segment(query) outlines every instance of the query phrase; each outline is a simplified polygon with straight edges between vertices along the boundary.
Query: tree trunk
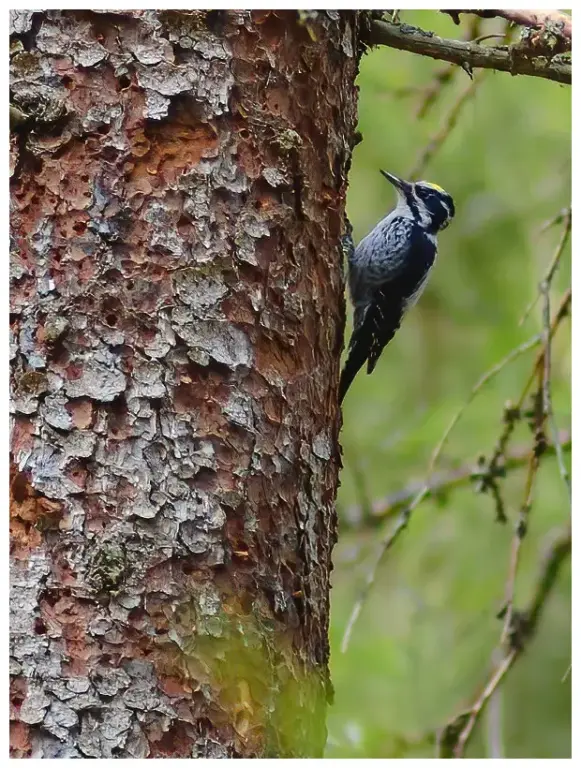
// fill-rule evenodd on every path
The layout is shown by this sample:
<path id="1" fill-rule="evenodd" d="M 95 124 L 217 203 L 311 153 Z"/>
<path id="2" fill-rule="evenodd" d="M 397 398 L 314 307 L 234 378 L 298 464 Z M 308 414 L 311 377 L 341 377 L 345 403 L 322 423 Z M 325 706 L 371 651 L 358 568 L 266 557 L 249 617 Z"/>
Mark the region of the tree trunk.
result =
<path id="1" fill-rule="evenodd" d="M 334 505 L 339 471 L 337 384 L 344 315 L 340 249 L 347 175 L 356 119 L 356 12 L 17 11 L 12 13 L 12 179 L 11 356 L 12 362 L 11 595 L 12 751 L 16 757 L 320 756 L 326 740 L 325 709 L 330 690 L 328 667 L 329 576 L 336 525 Z"/>

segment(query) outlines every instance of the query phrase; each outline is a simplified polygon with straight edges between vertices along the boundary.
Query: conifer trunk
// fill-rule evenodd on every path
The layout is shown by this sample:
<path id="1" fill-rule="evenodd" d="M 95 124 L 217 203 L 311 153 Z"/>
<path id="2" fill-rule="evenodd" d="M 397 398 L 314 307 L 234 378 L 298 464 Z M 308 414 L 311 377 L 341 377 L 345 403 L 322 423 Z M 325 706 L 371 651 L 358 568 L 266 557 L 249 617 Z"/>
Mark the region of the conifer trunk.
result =
<path id="1" fill-rule="evenodd" d="M 326 737 L 325 712 L 329 692 L 328 635 L 331 554 L 336 535 L 335 502 L 339 470 L 337 385 L 344 315 L 340 238 L 343 228 L 346 182 L 356 120 L 356 12 L 145 11 L 13 11 L 11 37 L 11 315 L 12 459 L 11 484 L 11 748 L 14 757 L 202 757 L 321 756 Z"/>

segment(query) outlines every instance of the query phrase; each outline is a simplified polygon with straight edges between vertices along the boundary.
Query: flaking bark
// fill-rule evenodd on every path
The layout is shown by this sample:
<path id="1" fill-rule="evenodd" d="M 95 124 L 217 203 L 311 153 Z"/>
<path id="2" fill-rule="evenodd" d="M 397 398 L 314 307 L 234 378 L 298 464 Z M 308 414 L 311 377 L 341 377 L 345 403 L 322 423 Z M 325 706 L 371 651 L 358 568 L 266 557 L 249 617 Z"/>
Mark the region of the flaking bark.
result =
<path id="1" fill-rule="evenodd" d="M 339 470 L 337 384 L 343 325 L 343 286 L 340 249 L 347 174 L 356 120 L 356 14 L 228 11 L 16 11 L 11 18 L 12 215 L 11 298 L 12 472 L 11 476 L 12 592 L 11 600 L 12 750 L 16 757 L 318 756 L 324 747 L 328 673 L 329 575 L 336 526 L 334 504 Z"/>

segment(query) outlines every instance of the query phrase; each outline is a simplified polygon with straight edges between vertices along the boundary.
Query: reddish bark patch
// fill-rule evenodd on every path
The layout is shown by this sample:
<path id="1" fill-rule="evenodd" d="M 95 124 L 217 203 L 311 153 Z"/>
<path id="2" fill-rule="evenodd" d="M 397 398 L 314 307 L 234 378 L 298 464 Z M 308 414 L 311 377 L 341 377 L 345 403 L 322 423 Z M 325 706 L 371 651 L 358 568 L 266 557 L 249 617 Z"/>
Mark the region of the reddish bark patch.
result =
<path id="1" fill-rule="evenodd" d="M 10 757 L 15 759 L 28 758 L 31 756 L 32 748 L 30 741 L 30 727 L 26 724 L 20 721 L 12 721 L 10 724 Z"/>
<path id="2" fill-rule="evenodd" d="M 62 504 L 48 499 L 40 494 L 32 487 L 26 474 L 18 471 L 13 464 L 10 469 L 10 522 L 11 548 L 13 556 L 17 559 L 27 559 L 31 551 L 41 545 L 42 541 L 41 531 L 57 527 L 63 511 Z"/>

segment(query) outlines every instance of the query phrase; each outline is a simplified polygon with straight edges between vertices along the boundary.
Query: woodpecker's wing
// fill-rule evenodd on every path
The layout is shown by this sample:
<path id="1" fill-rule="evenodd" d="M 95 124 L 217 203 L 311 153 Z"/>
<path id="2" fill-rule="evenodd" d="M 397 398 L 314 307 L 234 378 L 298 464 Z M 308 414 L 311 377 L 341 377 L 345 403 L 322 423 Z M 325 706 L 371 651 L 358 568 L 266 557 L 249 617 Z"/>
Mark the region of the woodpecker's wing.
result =
<path id="1" fill-rule="evenodd" d="M 367 306 L 357 308 L 356 312 L 353 335 L 351 339 L 349 355 L 341 376 L 340 389 L 340 400 L 342 400 L 356 374 L 367 360 L 367 373 L 372 372 L 383 349 L 391 340 L 400 326 L 406 309 L 417 300 L 425 284 L 436 255 L 435 242 L 424 234 L 420 228 L 415 225 L 412 237 L 407 242 L 407 251 L 404 256 L 399 252 L 391 270 L 388 263 L 384 269 L 385 279 L 372 292 Z"/>

